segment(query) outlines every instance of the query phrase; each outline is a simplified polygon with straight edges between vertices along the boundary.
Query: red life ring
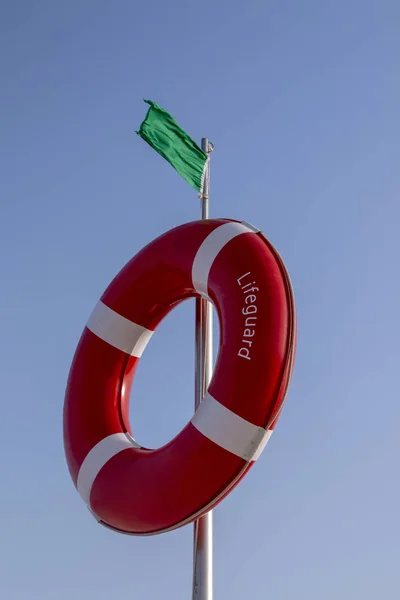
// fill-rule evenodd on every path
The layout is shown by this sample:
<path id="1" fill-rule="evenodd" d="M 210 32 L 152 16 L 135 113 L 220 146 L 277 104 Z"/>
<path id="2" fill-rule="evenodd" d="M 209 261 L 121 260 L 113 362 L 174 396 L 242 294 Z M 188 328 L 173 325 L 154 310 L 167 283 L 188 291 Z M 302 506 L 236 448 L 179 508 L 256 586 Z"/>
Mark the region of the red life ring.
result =
<path id="1" fill-rule="evenodd" d="M 268 440 L 280 412 L 290 380 L 295 350 L 295 306 L 288 274 L 277 252 L 259 231 L 246 223 L 223 219 L 189 222 L 160 236 L 131 259 L 110 284 L 92 313 L 82 335 L 70 370 L 64 408 L 64 444 L 70 474 L 83 499 L 99 522 L 120 532 L 138 535 L 161 533 L 191 522 L 212 508 L 228 494 L 257 459 Z M 220 349 L 213 377 L 206 396 L 190 422 L 171 442 L 156 450 L 140 447 L 132 436 L 128 416 L 128 401 L 135 369 L 148 340 L 164 316 L 181 301 L 200 294 L 211 300 L 215 306 L 220 320 Z"/>

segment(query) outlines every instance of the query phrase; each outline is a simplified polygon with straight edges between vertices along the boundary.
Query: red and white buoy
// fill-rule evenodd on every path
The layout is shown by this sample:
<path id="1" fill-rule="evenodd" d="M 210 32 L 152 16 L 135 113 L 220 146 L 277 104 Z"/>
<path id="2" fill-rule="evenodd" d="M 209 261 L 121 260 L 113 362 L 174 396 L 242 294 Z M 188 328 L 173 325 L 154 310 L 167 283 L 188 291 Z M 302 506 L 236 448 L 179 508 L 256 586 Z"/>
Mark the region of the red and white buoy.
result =
<path id="1" fill-rule="evenodd" d="M 280 412 L 289 383 L 294 358 L 296 329 L 294 300 L 288 274 L 278 253 L 259 231 L 246 223 L 223 219 L 211 219 L 181 225 L 160 236 L 131 259 L 110 284 L 88 320 L 75 354 L 68 381 L 64 410 L 64 441 L 67 460 L 71 476 L 80 494 L 99 522 L 121 532 L 138 535 L 156 534 L 173 529 L 193 521 L 211 509 L 228 494 L 259 457 L 269 438 Z M 164 446 L 155 450 L 142 447 L 133 438 L 128 417 L 128 401 L 136 367 L 148 341 L 162 319 L 181 301 L 200 295 L 214 303 L 220 322 L 220 349 L 213 376 L 206 395 L 192 419 L 174 439 Z"/>

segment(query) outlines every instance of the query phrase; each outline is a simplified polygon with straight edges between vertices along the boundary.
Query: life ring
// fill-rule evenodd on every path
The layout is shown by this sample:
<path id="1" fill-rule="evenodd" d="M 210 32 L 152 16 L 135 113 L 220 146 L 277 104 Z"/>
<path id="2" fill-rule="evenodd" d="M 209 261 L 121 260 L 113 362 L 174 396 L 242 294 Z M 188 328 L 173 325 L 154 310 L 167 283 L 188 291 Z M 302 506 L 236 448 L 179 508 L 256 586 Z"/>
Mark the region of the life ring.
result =
<path id="1" fill-rule="evenodd" d="M 110 284 L 88 320 L 75 353 L 68 380 L 64 408 L 64 444 L 70 474 L 81 496 L 99 522 L 122 533 L 146 535 L 164 532 L 191 522 L 218 504 L 233 488 L 254 463 L 267 443 L 280 412 L 290 380 L 294 357 L 296 332 L 294 299 L 288 275 L 280 256 L 259 230 L 244 222 L 222 219 L 212 219 L 184 224 L 165 233 L 150 243 L 128 262 Z M 133 438 L 128 419 L 129 396 L 135 369 L 146 345 L 160 321 L 181 301 L 200 294 L 211 300 L 216 308 L 220 323 L 220 346 L 213 377 L 205 397 L 191 421 L 171 442 L 156 450 L 141 447 Z"/>

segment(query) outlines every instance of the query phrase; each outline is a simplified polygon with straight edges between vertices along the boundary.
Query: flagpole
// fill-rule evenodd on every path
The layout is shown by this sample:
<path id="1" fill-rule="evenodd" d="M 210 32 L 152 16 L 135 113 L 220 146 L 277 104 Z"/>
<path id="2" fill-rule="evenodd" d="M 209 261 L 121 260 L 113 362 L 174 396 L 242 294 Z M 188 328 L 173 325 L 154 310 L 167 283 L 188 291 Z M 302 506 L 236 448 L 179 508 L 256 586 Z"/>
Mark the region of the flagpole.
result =
<path id="1" fill-rule="evenodd" d="M 213 600 L 213 515 L 211 510 L 194 523 L 193 585 L 192 600 Z M 195 409 L 197 409 L 207 390 L 212 374 L 213 349 L 212 330 L 212 306 L 205 298 L 196 298 L 196 341 L 195 364 Z M 201 219 L 209 219 L 209 194 L 210 172 L 210 153 L 212 147 L 207 138 L 202 138 L 202 150 L 208 154 L 208 159 L 201 199 Z"/>

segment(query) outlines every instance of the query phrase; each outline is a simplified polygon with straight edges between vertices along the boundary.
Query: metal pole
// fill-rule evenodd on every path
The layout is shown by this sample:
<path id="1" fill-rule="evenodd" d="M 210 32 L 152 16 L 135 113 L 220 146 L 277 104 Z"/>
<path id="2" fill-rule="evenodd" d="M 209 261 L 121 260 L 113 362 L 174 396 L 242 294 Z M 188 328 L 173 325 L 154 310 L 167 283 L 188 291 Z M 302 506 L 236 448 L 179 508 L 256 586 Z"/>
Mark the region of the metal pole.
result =
<path id="1" fill-rule="evenodd" d="M 212 510 L 194 523 L 194 559 L 192 600 L 213 600 L 213 519 Z M 202 298 L 196 298 L 196 342 L 195 365 L 195 408 L 197 409 L 206 392 L 211 379 L 213 354 L 212 339 L 212 305 L 206 300 Z M 208 160 L 207 168 L 201 202 L 201 219 L 209 219 L 209 196 L 210 160 Z M 202 138 L 202 149 L 210 155 L 210 146 L 207 138 Z"/>

